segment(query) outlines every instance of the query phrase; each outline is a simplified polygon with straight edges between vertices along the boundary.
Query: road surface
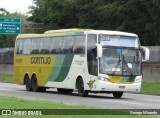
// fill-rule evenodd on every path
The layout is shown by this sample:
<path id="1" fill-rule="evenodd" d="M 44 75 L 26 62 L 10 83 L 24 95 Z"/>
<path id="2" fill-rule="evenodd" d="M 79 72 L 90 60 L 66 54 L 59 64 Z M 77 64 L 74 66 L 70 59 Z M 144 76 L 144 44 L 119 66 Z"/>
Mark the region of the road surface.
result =
<path id="1" fill-rule="evenodd" d="M 112 95 L 113 94 L 98 94 L 90 93 L 88 97 L 79 97 L 76 91 L 73 94 L 69 95 L 57 94 L 59 93 L 55 90 L 57 89 L 46 89 L 48 90 L 44 93 L 32 92 L 28 92 L 25 90 L 25 86 L 17 85 L 18 84 L 4 83 L 0 83 L 0 96 L 7 96 L 21 98 L 35 100 L 50 101 L 59 103 L 79 105 L 91 106 L 99 108 L 110 109 L 160 109 L 160 96 L 148 95 L 137 94 L 125 93 L 124 94 L 121 99 L 114 99 Z"/>

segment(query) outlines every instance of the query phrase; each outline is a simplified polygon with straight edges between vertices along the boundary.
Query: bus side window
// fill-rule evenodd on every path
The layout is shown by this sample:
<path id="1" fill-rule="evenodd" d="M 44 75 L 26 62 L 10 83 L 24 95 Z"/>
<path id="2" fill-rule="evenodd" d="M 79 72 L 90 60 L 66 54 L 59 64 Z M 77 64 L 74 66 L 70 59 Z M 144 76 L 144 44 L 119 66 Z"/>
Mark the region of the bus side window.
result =
<path id="1" fill-rule="evenodd" d="M 31 45 L 32 50 L 31 48 L 31 54 L 39 54 L 39 49 L 40 39 L 34 39 L 33 37 L 32 42 L 32 47 Z"/>
<path id="2" fill-rule="evenodd" d="M 49 54 L 50 42 L 50 38 L 41 38 L 39 51 L 40 51 L 40 54 Z"/>
<path id="3" fill-rule="evenodd" d="M 19 54 L 20 43 L 20 39 L 17 39 L 16 46 L 16 54 Z"/>
<path id="4" fill-rule="evenodd" d="M 85 36 L 75 36 L 75 39 L 73 47 L 73 52 L 76 54 L 84 54 L 85 52 Z"/>
<path id="5" fill-rule="evenodd" d="M 31 41 L 32 43 L 31 39 L 24 39 L 23 54 L 30 54 L 31 46 Z"/>
<path id="6" fill-rule="evenodd" d="M 70 36 L 66 37 L 63 37 L 63 39 L 61 49 L 61 53 L 64 54 L 68 54 L 73 53 L 73 48 L 74 36 Z"/>
<path id="7" fill-rule="evenodd" d="M 50 45 L 50 50 L 49 48 L 50 54 L 59 54 L 60 53 L 60 49 L 62 41 L 62 37 L 52 37 Z"/>
<path id="8" fill-rule="evenodd" d="M 18 39 L 19 41 L 19 43 L 17 47 L 17 54 L 23 54 L 24 41 L 24 39 Z"/>

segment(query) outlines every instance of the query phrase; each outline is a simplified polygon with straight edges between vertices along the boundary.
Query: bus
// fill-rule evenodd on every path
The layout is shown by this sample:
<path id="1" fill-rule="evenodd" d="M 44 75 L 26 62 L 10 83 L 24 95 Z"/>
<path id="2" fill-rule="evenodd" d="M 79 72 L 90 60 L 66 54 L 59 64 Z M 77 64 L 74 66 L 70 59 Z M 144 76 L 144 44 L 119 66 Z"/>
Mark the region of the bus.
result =
<path id="1" fill-rule="evenodd" d="M 42 92 L 49 88 L 56 88 L 59 93 L 67 94 L 71 94 L 74 90 L 78 90 L 78 95 L 83 97 L 88 95 L 89 92 L 96 93 L 100 92 L 105 93 L 113 94 L 113 98 L 121 98 L 124 92 L 139 92 L 141 88 L 142 76 L 142 61 L 145 61 L 149 59 L 149 49 L 140 45 L 139 39 L 136 34 L 117 31 L 99 30 L 87 29 L 74 28 L 70 29 L 49 30 L 42 34 L 19 34 L 16 39 L 15 45 L 14 58 L 14 82 L 21 85 L 25 85 L 27 91 Z"/>

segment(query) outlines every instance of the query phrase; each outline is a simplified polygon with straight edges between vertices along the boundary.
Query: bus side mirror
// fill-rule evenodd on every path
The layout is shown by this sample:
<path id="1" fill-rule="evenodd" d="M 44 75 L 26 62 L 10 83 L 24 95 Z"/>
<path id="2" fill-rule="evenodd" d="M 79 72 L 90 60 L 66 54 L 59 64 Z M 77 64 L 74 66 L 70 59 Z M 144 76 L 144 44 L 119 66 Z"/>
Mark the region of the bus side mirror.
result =
<path id="1" fill-rule="evenodd" d="M 149 59 L 150 53 L 149 49 L 143 46 L 140 46 L 140 48 L 142 56 L 142 61 L 145 62 L 143 61 L 148 61 Z"/>
<path id="2" fill-rule="evenodd" d="M 98 44 L 96 44 L 97 48 L 97 58 L 102 57 L 103 50 L 102 49 L 102 45 Z"/>

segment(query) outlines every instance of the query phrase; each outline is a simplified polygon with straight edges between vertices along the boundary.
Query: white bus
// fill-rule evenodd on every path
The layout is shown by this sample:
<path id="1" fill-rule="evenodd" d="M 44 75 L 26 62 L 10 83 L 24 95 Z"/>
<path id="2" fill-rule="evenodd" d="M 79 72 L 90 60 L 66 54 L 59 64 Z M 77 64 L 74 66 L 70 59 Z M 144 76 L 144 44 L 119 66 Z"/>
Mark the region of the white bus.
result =
<path id="1" fill-rule="evenodd" d="M 123 92 L 139 92 L 141 88 L 142 76 L 142 61 L 145 61 L 149 59 L 149 51 L 147 48 L 140 46 L 139 38 L 136 34 L 116 31 L 99 30 L 81 29 L 63 29 L 59 30 L 54 30 L 48 31 L 43 34 L 21 34 L 17 37 L 15 46 L 14 63 L 14 78 L 15 82 L 22 85 L 26 85 L 26 91 L 44 91 L 48 88 L 52 87 L 57 88 L 58 92 L 63 93 L 71 93 L 77 89 L 79 96 L 87 96 L 89 92 L 93 92 L 112 93 L 115 98 L 119 98 L 123 96 Z"/>

